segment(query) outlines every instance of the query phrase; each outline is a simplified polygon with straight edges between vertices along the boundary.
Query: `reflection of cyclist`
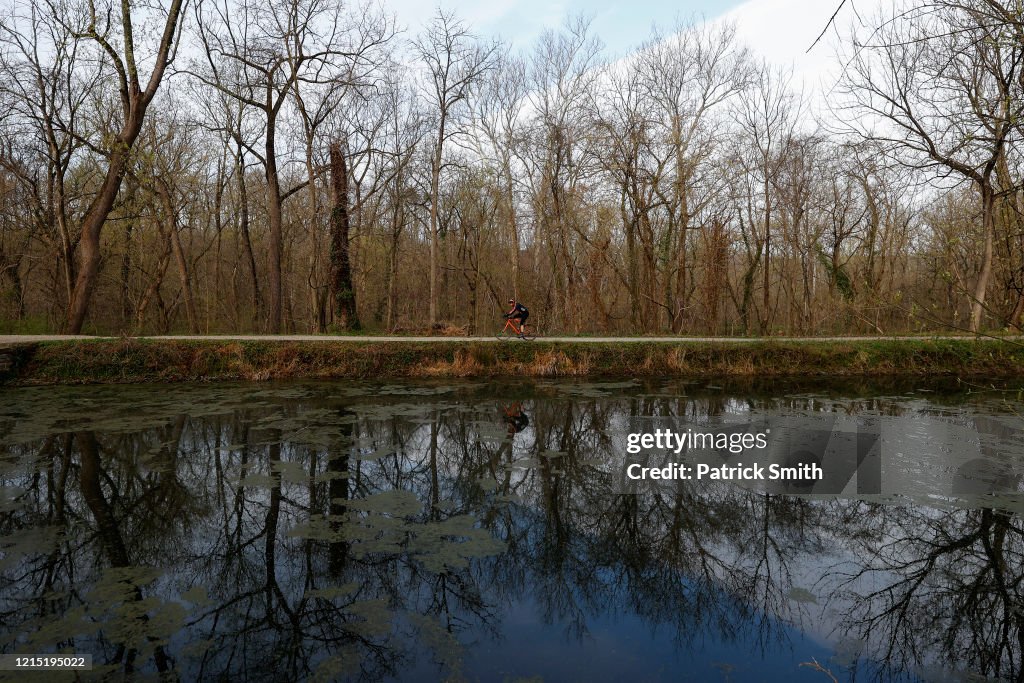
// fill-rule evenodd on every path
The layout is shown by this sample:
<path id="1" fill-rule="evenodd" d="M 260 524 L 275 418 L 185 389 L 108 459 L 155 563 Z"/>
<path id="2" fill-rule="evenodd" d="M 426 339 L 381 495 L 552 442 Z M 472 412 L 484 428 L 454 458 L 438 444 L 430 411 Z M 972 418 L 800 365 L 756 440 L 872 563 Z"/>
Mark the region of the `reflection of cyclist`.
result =
<path id="1" fill-rule="evenodd" d="M 523 411 L 521 402 L 517 401 L 510 406 L 503 409 L 505 416 L 504 418 L 508 426 L 510 436 L 523 431 L 529 424 L 529 418 Z"/>
<path id="2" fill-rule="evenodd" d="M 520 324 L 520 331 L 519 336 L 522 337 L 526 334 L 526 322 L 529 316 L 529 310 L 522 304 L 514 299 L 507 300 L 511 308 L 505 315 L 506 319 L 518 320 Z"/>

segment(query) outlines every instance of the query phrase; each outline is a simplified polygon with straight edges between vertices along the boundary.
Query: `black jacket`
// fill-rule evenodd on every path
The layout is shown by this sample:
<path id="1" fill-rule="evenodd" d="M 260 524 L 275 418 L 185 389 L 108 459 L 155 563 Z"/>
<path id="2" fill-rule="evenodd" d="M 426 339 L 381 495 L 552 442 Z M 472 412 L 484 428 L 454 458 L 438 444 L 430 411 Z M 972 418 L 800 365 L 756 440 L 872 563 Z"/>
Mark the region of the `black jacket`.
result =
<path id="1" fill-rule="evenodd" d="M 510 317 L 521 315 L 528 315 L 529 313 L 528 308 L 517 301 L 512 310 L 508 314 L 509 318 Z"/>

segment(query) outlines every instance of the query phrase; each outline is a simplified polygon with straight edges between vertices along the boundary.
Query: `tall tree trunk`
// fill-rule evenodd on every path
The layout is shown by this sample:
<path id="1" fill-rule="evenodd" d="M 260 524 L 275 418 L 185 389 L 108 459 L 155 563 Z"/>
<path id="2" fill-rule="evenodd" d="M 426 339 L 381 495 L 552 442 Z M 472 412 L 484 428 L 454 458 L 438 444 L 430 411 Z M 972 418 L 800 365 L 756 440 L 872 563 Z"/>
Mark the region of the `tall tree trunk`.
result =
<path id="1" fill-rule="evenodd" d="M 512 243 L 511 260 L 514 299 L 519 300 L 520 294 L 520 239 L 515 204 L 514 181 L 510 163 L 506 158 L 504 166 L 508 208 L 508 219 Z"/>
<path id="2" fill-rule="evenodd" d="M 130 122 L 115 144 L 104 180 L 84 219 L 80 243 L 80 266 L 68 312 L 66 331 L 71 334 L 81 334 L 90 301 L 95 287 L 102 255 L 100 244 L 101 232 L 112 209 L 128 165 L 131 147 L 141 128 L 141 114 L 136 121 Z"/>
<path id="3" fill-rule="evenodd" d="M 214 227 L 216 238 L 215 245 L 215 258 L 213 291 L 220 295 L 222 278 L 222 241 L 224 224 L 223 223 L 223 203 L 226 186 L 226 161 L 227 149 L 222 150 L 222 156 L 218 162 L 216 178 L 216 186 L 213 211 Z M 223 306 L 217 305 L 217 317 L 223 321 Z M 207 318 L 207 328 L 209 328 L 209 312 Z M 222 297 L 218 303 L 224 304 Z M 236 298 L 234 303 L 237 307 L 238 302 Z"/>
<path id="4" fill-rule="evenodd" d="M 282 330 L 283 318 L 282 253 L 283 255 L 282 203 L 275 147 L 275 121 L 269 115 L 265 144 L 265 169 L 267 185 L 266 192 L 270 245 L 269 250 L 270 271 L 269 276 L 269 330 L 271 334 L 280 334 Z"/>
<path id="5" fill-rule="evenodd" d="M 994 246 L 995 198 L 993 189 L 983 185 L 981 189 L 982 199 L 982 218 L 984 234 L 984 247 L 982 261 L 982 267 L 977 281 L 971 308 L 970 325 L 971 332 L 980 332 L 982 319 L 989 282 L 991 278 Z"/>
<path id="6" fill-rule="evenodd" d="M 627 288 L 629 293 L 630 307 L 629 305 L 630 315 L 631 332 L 636 333 L 640 331 L 640 321 L 639 314 L 641 306 L 639 291 L 639 272 L 637 260 L 636 235 L 636 222 L 627 209 L 627 195 L 624 183 L 620 196 L 620 214 L 626 238 L 627 280 Z"/>
<path id="7" fill-rule="evenodd" d="M 51 209 L 57 226 L 61 244 L 61 264 L 66 298 L 65 302 L 68 307 L 65 311 L 66 316 L 70 310 L 70 304 L 73 299 L 75 281 L 77 277 L 74 258 L 75 244 L 71 237 L 67 217 L 67 205 L 63 172 L 56 172 L 53 184 L 53 194 L 51 198 Z"/>
<path id="8" fill-rule="evenodd" d="M 395 183 L 394 205 L 392 209 L 391 242 L 389 254 L 385 326 L 388 331 L 392 330 L 395 323 L 394 316 L 396 281 L 398 274 L 398 253 L 401 231 L 404 220 L 402 213 L 402 201 L 400 189 L 400 174 L 396 174 Z"/>
<path id="9" fill-rule="evenodd" d="M 121 259 L 120 268 L 120 280 L 121 326 L 127 332 L 131 328 L 133 311 L 130 299 L 130 281 L 132 261 L 132 255 L 131 251 L 135 229 L 136 212 L 133 207 L 127 211 L 127 218 L 124 231 L 124 248 Z M 134 206 L 134 200 L 139 184 L 132 178 L 128 178 L 127 196 Z"/>
<path id="10" fill-rule="evenodd" d="M 432 160 L 431 179 L 430 238 L 429 265 L 429 323 L 432 328 L 437 323 L 438 315 L 438 299 L 439 295 L 437 283 L 439 239 L 438 230 L 438 209 L 440 190 L 440 176 L 443 157 L 443 144 L 445 137 L 446 112 L 442 109 L 437 142 Z"/>
<path id="11" fill-rule="evenodd" d="M 134 226 L 134 221 L 130 220 L 126 222 L 125 231 L 125 243 L 121 261 L 120 274 L 122 318 L 122 324 L 125 329 L 130 328 L 132 312 L 130 298 L 131 249 Z"/>
<path id="12" fill-rule="evenodd" d="M 0 279 L 5 279 L 9 282 L 17 309 L 16 318 L 19 320 L 23 319 L 25 314 L 25 302 L 24 289 L 21 276 L 19 272 L 21 263 L 23 257 L 19 254 L 15 254 L 9 262 L 0 246 Z"/>
<path id="13" fill-rule="evenodd" d="M 260 297 L 257 270 L 250 234 L 250 222 L 247 187 L 245 180 L 245 165 L 243 152 L 239 141 L 236 163 L 237 182 L 239 195 L 239 231 L 241 235 L 249 272 L 252 298 L 252 317 L 254 328 L 258 330 L 260 314 Z"/>
<path id="14" fill-rule="evenodd" d="M 770 315 L 770 259 L 771 231 L 771 202 L 767 179 L 764 186 L 765 200 L 764 225 L 765 234 L 764 238 L 763 267 L 763 306 L 761 328 L 762 335 L 769 335 Z M 767 162 L 766 164 L 766 175 L 767 173 Z"/>
<path id="15" fill-rule="evenodd" d="M 340 328 L 358 330 L 360 326 L 356 306 L 355 292 L 353 287 L 349 255 L 349 205 L 347 165 L 339 142 L 333 142 L 330 147 L 330 156 L 333 206 L 331 216 L 331 281 L 335 303 L 335 317 Z"/>
<path id="16" fill-rule="evenodd" d="M 676 131 L 676 162 L 677 166 L 676 199 L 679 204 L 678 229 L 678 267 L 675 290 L 675 310 L 669 310 L 671 331 L 677 334 L 681 333 L 686 322 L 686 309 L 688 304 L 687 289 L 687 234 L 690 222 L 690 210 L 686 191 L 688 179 L 683 171 L 685 162 L 679 140 L 680 133 Z M 672 299 L 667 298 L 666 303 L 673 304 Z"/>
<path id="17" fill-rule="evenodd" d="M 181 241 L 176 212 L 174 207 L 169 189 L 163 181 L 157 181 L 158 193 L 162 200 L 168 234 L 171 241 L 172 251 L 179 274 L 189 330 L 193 335 L 200 332 L 197 312 L 195 305 L 187 259 Z"/>
<path id="18" fill-rule="evenodd" d="M 708 250 L 708 257 L 705 269 L 705 323 L 708 334 L 713 335 L 718 332 L 719 306 L 722 290 L 725 285 L 728 263 L 728 243 L 723 222 L 717 220 L 712 224 Z"/>

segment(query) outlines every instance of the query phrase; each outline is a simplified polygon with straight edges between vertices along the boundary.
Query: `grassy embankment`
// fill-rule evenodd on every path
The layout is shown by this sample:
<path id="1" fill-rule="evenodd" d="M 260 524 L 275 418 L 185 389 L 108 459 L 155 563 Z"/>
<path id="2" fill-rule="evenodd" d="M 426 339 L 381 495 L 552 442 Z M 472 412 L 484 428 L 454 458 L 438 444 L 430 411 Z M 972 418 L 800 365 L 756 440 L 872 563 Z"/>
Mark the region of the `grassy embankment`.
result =
<path id="1" fill-rule="evenodd" d="M 77 340 L 31 344 L 0 350 L 0 384 L 21 385 L 163 381 L 252 380 L 307 378 L 502 377 L 640 376 L 655 377 L 887 377 L 908 376 L 1008 377 L 1024 376 L 1024 345 L 998 341 L 919 340 L 914 341 L 879 340 L 871 341 L 828 342 L 670 343 L 611 343 L 605 344 L 535 343 L 367 343 L 333 340 L 312 342 L 258 341 Z"/>

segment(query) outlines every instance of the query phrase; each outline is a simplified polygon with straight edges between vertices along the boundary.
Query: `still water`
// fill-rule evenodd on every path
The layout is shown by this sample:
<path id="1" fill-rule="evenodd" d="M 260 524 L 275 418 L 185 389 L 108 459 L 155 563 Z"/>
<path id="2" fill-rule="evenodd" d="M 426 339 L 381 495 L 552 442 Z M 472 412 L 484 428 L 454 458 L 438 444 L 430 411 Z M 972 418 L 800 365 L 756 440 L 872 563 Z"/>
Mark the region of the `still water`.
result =
<path id="1" fill-rule="evenodd" d="M 847 681 L 1020 679 L 1024 674 L 1024 495 L 1019 495 L 1022 398 L 1016 387 L 847 384 L 843 386 L 553 381 L 532 383 L 309 383 L 5 389 L 0 400 L 0 653 L 92 653 L 95 666 L 83 678 L 243 681 L 324 680 L 411 681 L 813 681 Z M 619 495 L 614 485 L 627 423 L 640 415 L 687 419 L 757 412 L 882 416 L 928 447 L 885 452 L 885 467 L 915 484 L 883 495 L 779 495 L 731 483 L 684 484 L 639 495 Z M 986 424 L 977 442 L 933 425 Z M 72 680 L 73 675 L 7 673 L 18 680 Z"/>

